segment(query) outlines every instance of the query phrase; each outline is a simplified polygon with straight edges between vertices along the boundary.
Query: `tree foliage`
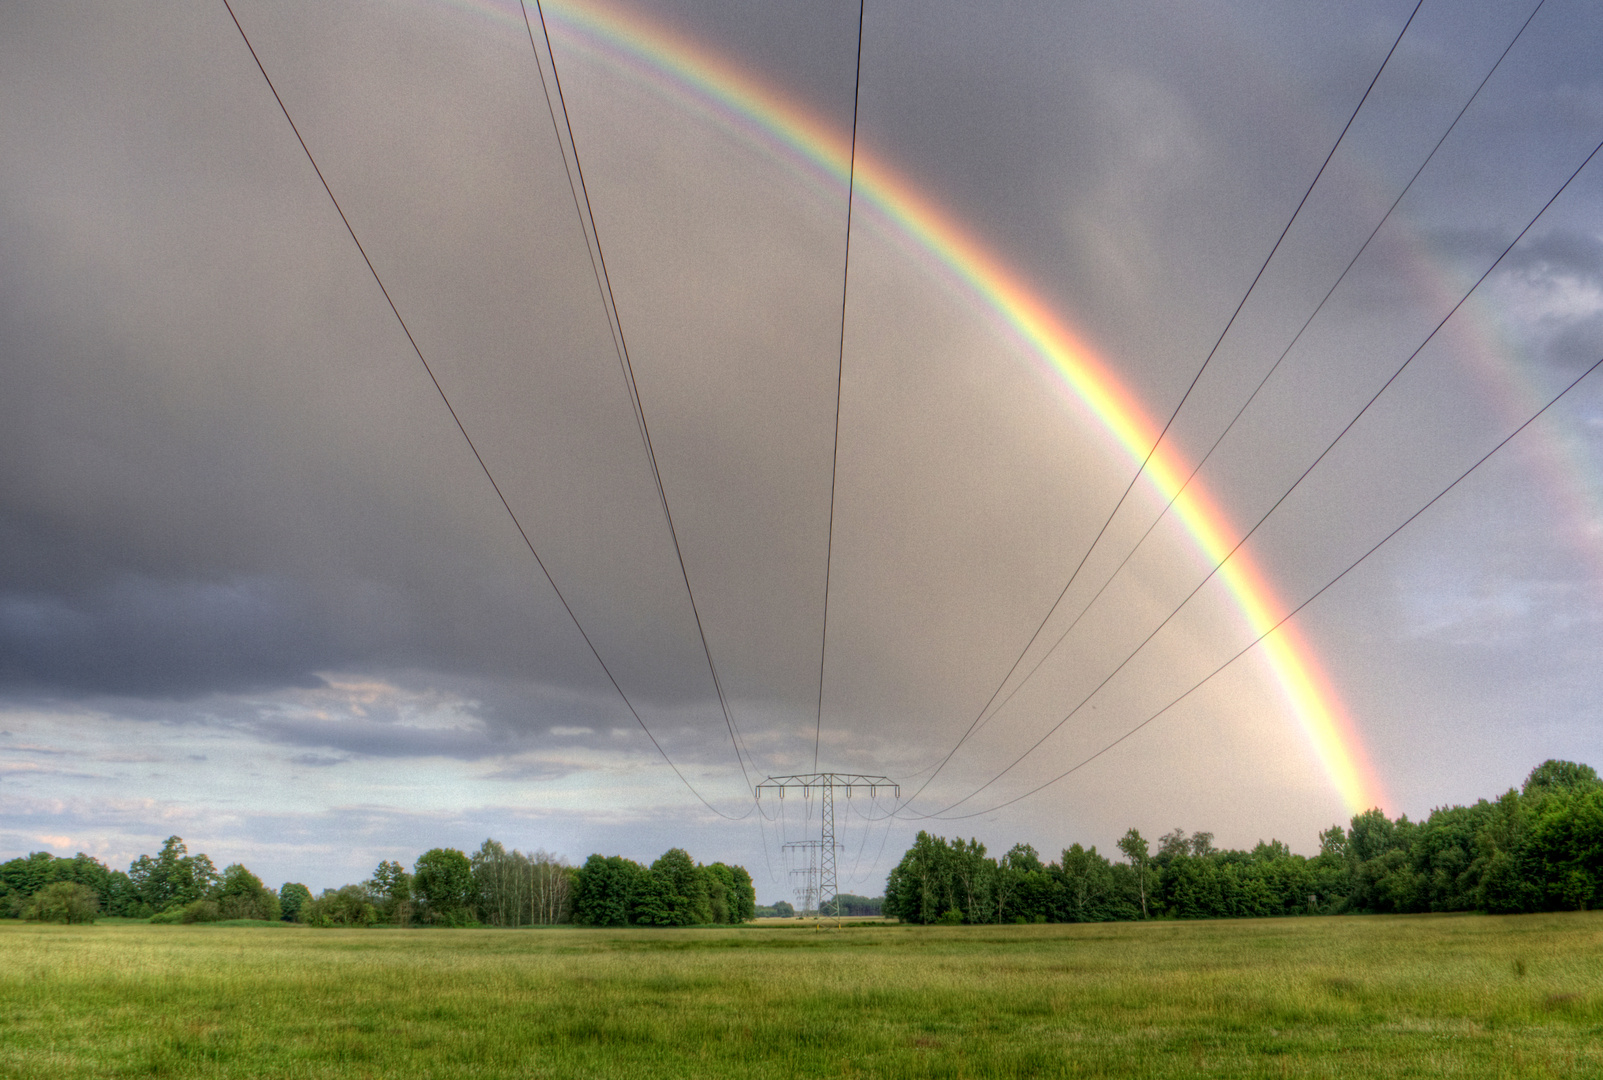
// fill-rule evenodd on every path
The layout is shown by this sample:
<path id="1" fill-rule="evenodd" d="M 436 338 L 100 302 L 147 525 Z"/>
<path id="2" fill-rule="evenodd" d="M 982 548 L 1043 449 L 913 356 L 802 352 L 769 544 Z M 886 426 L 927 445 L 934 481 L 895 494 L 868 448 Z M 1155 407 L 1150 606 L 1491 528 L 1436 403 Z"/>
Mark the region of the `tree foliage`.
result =
<path id="1" fill-rule="evenodd" d="M 59 880 L 47 885 L 31 896 L 22 911 L 23 918 L 35 921 L 76 924 L 89 924 L 94 922 L 99 909 L 99 898 L 89 886 L 74 881 Z"/>
<path id="2" fill-rule="evenodd" d="M 475 921 L 477 885 L 474 879 L 472 861 L 458 849 L 434 848 L 420 856 L 413 867 L 414 891 L 421 904 L 423 917 L 429 922 L 450 926 L 468 925 Z"/>
<path id="3" fill-rule="evenodd" d="M 887 880 L 885 912 L 908 922 L 1098 921 L 1146 917 L 1219 918 L 1335 913 L 1460 911 L 1523 912 L 1594 908 L 1603 904 L 1603 783 L 1589 766 L 1549 760 L 1532 771 L 1522 788 L 1510 790 L 1495 801 L 1439 808 L 1419 823 L 1371 809 L 1320 834 L 1317 856 L 1296 855 L 1280 840 L 1261 841 L 1250 851 L 1220 850 L 1211 833 L 1174 829 L 1159 839 L 1156 854 L 1137 830 L 1131 828 L 1117 844 L 1125 861 L 1116 864 L 1076 844 L 1045 866 L 1027 845 L 1017 845 L 1000 859 L 989 859 L 976 841 L 947 840 L 921 832 Z"/>
<path id="4" fill-rule="evenodd" d="M 485 924 L 512 927 L 570 922 L 598 926 L 678 926 L 741 923 L 756 917 L 755 887 L 745 868 L 722 863 L 698 865 L 685 850 L 673 847 L 648 868 L 622 857 L 593 855 L 579 869 L 543 849 L 525 853 L 488 838 L 471 857 L 453 848 L 433 848 L 419 856 L 410 872 L 400 861 L 382 860 L 367 881 L 315 894 L 304 884 L 286 881 L 276 892 L 243 864 L 233 862 L 220 873 L 205 853 L 191 854 L 181 836 L 168 837 L 156 855 L 139 855 L 126 873 L 112 870 L 84 853 L 67 860 L 42 851 L 0 863 L 0 917 L 57 919 L 68 896 L 73 919 L 81 917 L 88 896 L 97 914 L 143 918 L 170 924 L 240 919 L 301 922 L 313 926 L 409 926 L 414 920 L 447 927 Z"/>
<path id="5" fill-rule="evenodd" d="M 310 889 L 305 884 L 294 882 L 285 882 L 280 888 L 279 893 L 281 920 L 292 922 L 297 921 L 302 907 L 313 899 Z"/>
<path id="6" fill-rule="evenodd" d="M 358 885 L 347 885 L 337 889 L 325 889 L 320 896 L 302 905 L 298 913 L 298 920 L 313 927 L 359 927 L 376 925 L 379 921 L 379 914 L 366 889 Z"/>
<path id="7" fill-rule="evenodd" d="M 756 917 L 755 888 L 746 869 L 721 863 L 698 865 L 684 849 L 672 848 L 647 868 L 620 856 L 592 855 L 574 874 L 573 922 L 590 926 L 660 926 L 665 927 L 744 922 Z"/>
<path id="8" fill-rule="evenodd" d="M 528 854 L 515 849 L 509 851 L 498 841 L 488 838 L 471 859 L 477 891 L 476 901 L 480 920 L 491 925 L 512 926 L 552 924 L 566 921 L 572 904 L 573 871 L 566 861 L 541 849 Z"/>
<path id="9" fill-rule="evenodd" d="M 235 863 L 228 866 L 223 872 L 221 882 L 212 899 L 217 904 L 220 919 L 246 919 L 276 921 L 281 916 L 280 898 L 253 873 L 241 864 Z"/>

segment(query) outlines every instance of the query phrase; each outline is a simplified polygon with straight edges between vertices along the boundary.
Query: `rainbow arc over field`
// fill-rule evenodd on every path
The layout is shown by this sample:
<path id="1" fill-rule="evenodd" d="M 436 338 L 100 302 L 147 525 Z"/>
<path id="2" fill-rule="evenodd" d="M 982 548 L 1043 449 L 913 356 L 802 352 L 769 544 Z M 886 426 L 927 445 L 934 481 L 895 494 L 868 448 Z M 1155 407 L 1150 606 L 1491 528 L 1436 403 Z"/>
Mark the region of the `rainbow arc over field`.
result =
<path id="1" fill-rule="evenodd" d="M 912 182 L 859 142 L 855 168 L 855 197 L 959 284 L 1028 355 L 1046 367 L 1067 396 L 1079 403 L 1135 465 L 1146 457 L 1161 430 L 1106 363 L 1022 276 Z M 851 136 L 709 47 L 625 8 L 608 3 L 544 0 L 546 24 L 557 47 L 570 46 L 628 66 L 643 77 L 669 87 L 837 186 L 845 196 Z M 1326 775 L 1346 805 L 1354 812 L 1384 804 L 1383 791 L 1354 725 L 1312 651 L 1290 622 L 1259 644 L 1262 655 Z M 1179 494 L 1172 511 L 1204 559 L 1213 565 L 1223 562 L 1239 534 L 1199 483 L 1182 488 L 1191 469 L 1165 443 L 1150 457 L 1144 477 L 1164 503 Z M 1287 610 L 1244 548 L 1222 566 L 1217 574 L 1255 638 L 1268 631 Z M 452 6 L 469 7 L 497 22 L 513 18 L 523 31 L 523 14 L 514 0 L 508 10 L 491 0 L 457 0 Z"/>

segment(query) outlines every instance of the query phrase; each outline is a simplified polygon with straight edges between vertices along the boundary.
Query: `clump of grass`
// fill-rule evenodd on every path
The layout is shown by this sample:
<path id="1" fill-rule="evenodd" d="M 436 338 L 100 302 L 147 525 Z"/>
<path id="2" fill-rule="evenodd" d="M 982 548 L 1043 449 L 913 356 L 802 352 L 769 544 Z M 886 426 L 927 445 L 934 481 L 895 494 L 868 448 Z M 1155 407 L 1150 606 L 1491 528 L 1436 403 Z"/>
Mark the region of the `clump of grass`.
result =
<path id="1" fill-rule="evenodd" d="M 884 925 L 802 935 L 791 930 L 434 932 L 199 926 L 45 927 L 0 922 L 0 1077 L 511 1077 L 1156 1077 L 1172 1075 L 1366 1077 L 1603 1075 L 1603 1001 L 1575 989 L 1603 984 L 1603 914 L 1575 913 L 1524 917 L 1380 917 L 1102 925 L 918 928 Z M 1530 962 L 1521 980 L 1488 977 Z"/>

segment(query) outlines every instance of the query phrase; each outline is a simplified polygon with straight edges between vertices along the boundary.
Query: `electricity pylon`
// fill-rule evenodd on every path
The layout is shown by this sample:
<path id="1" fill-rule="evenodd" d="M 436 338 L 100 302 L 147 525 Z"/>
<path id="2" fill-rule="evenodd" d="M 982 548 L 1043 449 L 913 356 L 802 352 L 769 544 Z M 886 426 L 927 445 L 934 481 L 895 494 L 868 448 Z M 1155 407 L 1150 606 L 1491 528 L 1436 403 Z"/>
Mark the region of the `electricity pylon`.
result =
<path id="1" fill-rule="evenodd" d="M 824 842 L 820 839 L 786 842 L 781 847 L 785 852 L 801 852 L 803 865 L 788 872 L 793 880 L 800 879 L 803 885 L 792 887 L 797 896 L 803 916 L 820 914 L 818 910 L 822 900 L 820 889 L 821 871 L 819 855 Z"/>
<path id="2" fill-rule="evenodd" d="M 757 785 L 756 794 L 759 801 L 765 791 L 776 793 L 783 800 L 785 791 L 800 789 L 804 798 L 810 798 L 814 787 L 821 790 L 821 836 L 818 842 L 819 859 L 818 892 L 820 906 L 825 895 L 835 899 L 835 920 L 838 927 L 841 917 L 836 852 L 840 849 L 835 839 L 834 814 L 835 791 L 844 790 L 849 800 L 854 789 L 865 787 L 874 798 L 880 789 L 886 789 L 895 797 L 899 797 L 899 785 L 884 776 L 873 776 L 860 774 L 814 773 L 787 776 L 769 777 Z"/>

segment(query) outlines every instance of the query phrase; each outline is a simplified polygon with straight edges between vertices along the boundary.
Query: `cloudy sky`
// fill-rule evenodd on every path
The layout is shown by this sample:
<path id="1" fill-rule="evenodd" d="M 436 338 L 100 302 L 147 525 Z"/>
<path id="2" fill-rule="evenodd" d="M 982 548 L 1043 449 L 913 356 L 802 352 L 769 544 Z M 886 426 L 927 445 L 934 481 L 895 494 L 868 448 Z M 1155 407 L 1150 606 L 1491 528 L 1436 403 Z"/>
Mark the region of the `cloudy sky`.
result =
<path id="1" fill-rule="evenodd" d="M 1126 734 L 1255 638 L 1239 605 L 1215 578 L 1124 663 L 1213 567 L 1145 480 L 1110 518 L 1138 463 L 992 308 L 881 207 L 857 204 L 841 348 L 846 189 L 762 125 L 730 111 L 696 77 L 724 71 L 846 137 L 852 121 L 857 5 L 704 0 L 546 7 L 552 50 L 505 1 L 235 2 L 238 19 L 417 345 L 410 344 L 220 0 L 130 9 L 71 3 L 5 4 L 0 20 L 0 854 L 86 851 L 119 866 L 175 833 L 215 859 L 319 888 L 364 878 L 378 860 L 496 839 L 581 860 L 594 850 L 649 860 L 671 845 L 751 867 L 765 901 L 790 895 L 781 845 L 815 825 L 802 804 L 752 806 L 748 779 L 809 770 L 819 768 L 903 777 L 910 804 L 854 802 L 844 817 L 852 891 L 872 893 L 917 828 L 1043 851 L 1184 826 L 1237 846 L 1276 836 L 1301 851 L 1355 810 L 1260 649 L 1070 777 L 998 810 Z M 1414 3 L 981 5 L 869 0 L 863 22 L 858 153 L 946 216 L 1081 339 L 1158 428 L 1183 400 L 1165 451 L 1189 470 L 1221 439 L 1196 480 L 1236 540 L 1272 509 L 1244 549 L 1282 615 L 1310 597 L 1603 355 L 1603 160 L 1532 220 L 1603 138 L 1603 12 L 1577 0 L 1520 5 L 1425 0 L 1398 43 Z M 1293 620 L 1297 638 L 1371 776 L 1360 793 L 1395 814 L 1499 793 L 1548 756 L 1602 764 L 1603 373 L 1589 380 Z M 638 392 L 638 414 L 569 179 L 575 145 Z M 995 713 L 930 777 L 991 697 L 1072 575 L 1073 582 Z M 623 33 L 676 46 L 681 78 L 630 53 Z M 1297 479 L 1416 350 L 1418 355 L 1299 485 Z M 643 412 L 683 560 L 682 572 L 638 419 Z M 553 54 L 573 142 L 547 108 Z M 1433 331 L 1527 224 L 1531 228 L 1434 338 Z M 1381 74 L 1305 204 L 1297 207 L 1378 70 Z"/>

